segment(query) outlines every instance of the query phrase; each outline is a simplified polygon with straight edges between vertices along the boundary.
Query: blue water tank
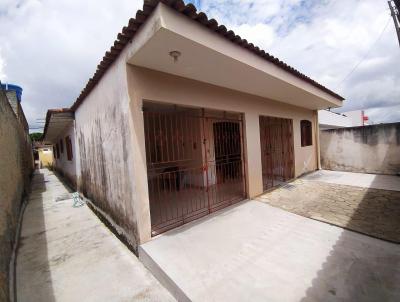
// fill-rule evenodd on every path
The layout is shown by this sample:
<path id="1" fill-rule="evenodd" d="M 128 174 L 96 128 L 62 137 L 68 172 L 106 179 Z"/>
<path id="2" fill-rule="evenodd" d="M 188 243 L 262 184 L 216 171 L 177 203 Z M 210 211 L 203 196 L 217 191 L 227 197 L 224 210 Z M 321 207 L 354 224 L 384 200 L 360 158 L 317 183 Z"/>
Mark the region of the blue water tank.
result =
<path id="1" fill-rule="evenodd" d="M 9 84 L 1 84 L 2 89 L 8 91 L 15 91 L 18 101 L 21 102 L 22 96 L 22 91 L 23 91 L 22 87 L 18 86 L 19 85 Z"/>

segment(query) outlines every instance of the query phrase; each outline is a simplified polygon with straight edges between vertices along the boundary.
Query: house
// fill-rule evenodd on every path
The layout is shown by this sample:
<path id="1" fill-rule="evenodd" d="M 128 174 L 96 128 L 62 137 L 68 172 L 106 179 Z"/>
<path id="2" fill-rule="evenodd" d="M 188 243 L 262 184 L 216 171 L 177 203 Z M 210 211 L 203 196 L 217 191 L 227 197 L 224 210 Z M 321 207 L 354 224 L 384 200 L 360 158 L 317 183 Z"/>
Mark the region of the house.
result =
<path id="1" fill-rule="evenodd" d="M 44 143 L 52 145 L 53 159 L 54 157 L 52 168 L 63 176 L 70 185 L 74 188 L 76 188 L 77 180 L 77 170 L 75 158 L 76 151 L 75 150 L 75 138 L 74 115 L 71 109 L 67 108 L 61 109 L 51 109 L 47 112 L 43 138 Z"/>
<path id="2" fill-rule="evenodd" d="M 35 163 L 35 167 L 40 169 L 43 168 L 47 167 L 48 168 L 52 168 L 53 164 L 53 147 L 50 145 L 43 144 L 38 142 L 34 142 L 33 150 Z"/>
<path id="3" fill-rule="evenodd" d="M 364 110 L 357 110 L 340 113 L 336 113 L 329 110 L 321 110 L 318 112 L 319 126 L 321 130 L 330 129 L 342 128 L 349 127 L 355 127 L 368 125 L 369 118 L 365 115 Z"/>
<path id="4" fill-rule="evenodd" d="M 151 239 L 151 237 L 239 201 L 254 197 L 288 180 L 319 168 L 318 110 L 342 106 L 343 98 L 228 30 L 190 4 L 186 5 L 181 1 L 146 1 L 143 7 L 122 31 L 71 108 L 47 112 L 45 139 L 53 143 L 61 156 L 61 140 L 68 135 L 73 143 L 73 165 L 56 157 L 55 161 L 59 171 L 75 173 L 77 188 L 106 219 L 111 223 L 133 248 Z"/>

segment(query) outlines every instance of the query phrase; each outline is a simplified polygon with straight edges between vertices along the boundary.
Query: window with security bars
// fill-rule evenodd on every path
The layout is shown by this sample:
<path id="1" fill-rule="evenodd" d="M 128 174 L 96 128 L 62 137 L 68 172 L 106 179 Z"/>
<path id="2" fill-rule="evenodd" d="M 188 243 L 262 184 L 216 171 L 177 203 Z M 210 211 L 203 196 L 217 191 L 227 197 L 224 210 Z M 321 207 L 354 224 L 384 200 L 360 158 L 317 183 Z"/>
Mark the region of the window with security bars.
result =
<path id="1" fill-rule="evenodd" d="M 312 145 L 312 123 L 308 120 L 301 120 L 300 127 L 301 125 L 301 146 L 303 147 Z"/>

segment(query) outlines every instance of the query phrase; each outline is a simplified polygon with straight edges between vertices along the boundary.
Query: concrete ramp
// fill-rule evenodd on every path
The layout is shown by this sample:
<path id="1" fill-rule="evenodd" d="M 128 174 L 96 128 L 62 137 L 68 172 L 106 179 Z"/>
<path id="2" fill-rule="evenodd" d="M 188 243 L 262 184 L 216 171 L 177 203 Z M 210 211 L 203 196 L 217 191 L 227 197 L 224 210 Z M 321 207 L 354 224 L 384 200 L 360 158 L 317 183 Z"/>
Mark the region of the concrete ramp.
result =
<path id="1" fill-rule="evenodd" d="M 140 247 L 140 259 L 164 286 L 180 301 L 358 301 L 400 301 L 400 246 L 299 216 L 256 201 L 247 201 L 163 234 Z"/>

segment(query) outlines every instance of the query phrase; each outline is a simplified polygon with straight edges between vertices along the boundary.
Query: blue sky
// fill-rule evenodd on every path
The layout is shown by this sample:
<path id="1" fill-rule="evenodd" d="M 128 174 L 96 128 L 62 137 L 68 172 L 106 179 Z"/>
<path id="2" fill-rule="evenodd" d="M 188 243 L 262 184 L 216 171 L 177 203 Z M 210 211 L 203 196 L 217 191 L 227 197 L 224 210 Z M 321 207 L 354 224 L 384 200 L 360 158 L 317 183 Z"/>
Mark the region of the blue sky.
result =
<path id="1" fill-rule="evenodd" d="M 374 122 L 385 122 L 400 121 L 400 68 L 393 68 L 400 63 L 400 52 L 386 0 L 254 0 L 189 0 L 199 9 L 245 38 L 324 85 L 343 95 L 347 100 L 341 111 L 364 109 Z M 112 44 L 121 29 L 142 5 L 141 0 L 44 0 L 0 0 L 0 80 L 21 85 L 24 89 L 22 104 L 30 125 L 38 125 L 37 118 L 44 118 L 47 109 L 70 106 L 94 72 L 99 61 Z M 348 76 L 358 63 L 357 69 Z"/>

